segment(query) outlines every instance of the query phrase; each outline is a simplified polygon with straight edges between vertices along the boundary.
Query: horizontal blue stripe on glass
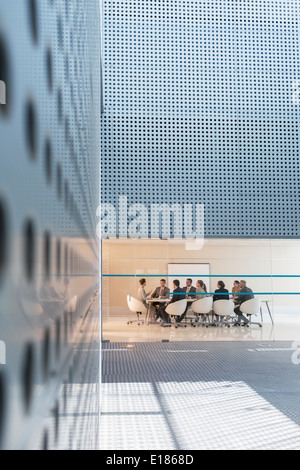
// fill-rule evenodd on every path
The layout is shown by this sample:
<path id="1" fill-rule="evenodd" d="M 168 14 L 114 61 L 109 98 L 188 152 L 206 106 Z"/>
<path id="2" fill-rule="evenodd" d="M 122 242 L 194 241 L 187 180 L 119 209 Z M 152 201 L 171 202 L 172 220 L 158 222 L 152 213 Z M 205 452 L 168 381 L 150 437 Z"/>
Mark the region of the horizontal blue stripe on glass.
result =
<path id="1" fill-rule="evenodd" d="M 172 279 L 176 277 L 182 277 L 187 278 L 192 276 L 193 278 L 197 277 L 202 278 L 232 278 L 236 279 L 251 278 L 300 278 L 300 274 L 298 275 L 206 275 L 202 274 L 196 275 L 198 274 L 189 275 L 191 274 L 185 275 L 180 275 L 172 274 Z M 103 274 L 102 277 L 121 277 L 144 278 L 155 278 L 153 277 L 167 278 L 170 276 L 166 274 L 153 275 L 147 274 Z"/>

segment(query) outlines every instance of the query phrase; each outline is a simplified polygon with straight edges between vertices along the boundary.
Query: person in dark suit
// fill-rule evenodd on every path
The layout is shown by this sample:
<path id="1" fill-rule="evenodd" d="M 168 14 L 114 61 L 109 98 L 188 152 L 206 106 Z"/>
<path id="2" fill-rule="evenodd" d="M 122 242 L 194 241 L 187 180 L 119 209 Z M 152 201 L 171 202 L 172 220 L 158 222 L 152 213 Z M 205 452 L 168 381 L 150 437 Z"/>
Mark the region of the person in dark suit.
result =
<path id="1" fill-rule="evenodd" d="M 245 280 L 241 280 L 239 284 L 240 289 L 237 301 L 237 306 L 234 310 L 238 317 L 238 321 L 233 325 L 236 326 L 240 326 L 241 324 L 242 319 L 243 321 L 245 326 L 248 326 L 250 322 L 249 321 L 242 313 L 240 309 L 241 304 L 249 300 L 254 298 L 253 292 L 250 288 L 246 286 L 246 282 Z"/>
<path id="2" fill-rule="evenodd" d="M 174 280 L 173 283 L 173 295 L 171 300 L 170 303 L 176 302 L 185 299 L 185 295 L 184 290 L 180 288 L 180 284 L 179 280 Z M 163 326 L 166 325 L 171 325 L 170 317 L 169 316 L 165 310 L 169 304 L 167 303 L 165 304 L 160 306 L 159 310 L 159 314 L 161 317 L 163 321 Z"/>
<path id="3" fill-rule="evenodd" d="M 166 285 L 166 280 L 161 278 L 160 282 L 160 286 L 156 288 L 154 292 L 152 293 L 151 298 L 156 299 L 168 299 L 169 297 L 170 290 Z M 160 302 L 153 302 L 152 306 L 156 309 L 157 309 L 156 314 L 156 320 L 160 317 L 160 312 L 159 308 L 161 304 Z"/>
<path id="4" fill-rule="evenodd" d="M 189 294 L 197 293 L 196 292 L 196 288 L 192 286 L 192 279 L 190 278 L 189 277 L 186 281 L 186 287 L 183 288 L 183 290 L 186 294 L 186 298 L 195 298 L 195 296 Z"/>
<path id="5" fill-rule="evenodd" d="M 216 289 L 214 294 L 213 299 L 214 302 L 218 300 L 229 300 L 229 292 L 226 288 L 225 290 L 225 285 L 223 281 L 218 281 L 217 285 L 217 289 Z"/>
<path id="6" fill-rule="evenodd" d="M 224 282 L 220 280 L 217 284 L 217 288 L 215 291 L 213 298 L 213 302 L 220 300 L 229 300 L 229 292 L 226 288 L 225 290 L 225 284 Z M 217 321 L 219 321 L 219 315 L 216 315 Z"/>
<path id="7" fill-rule="evenodd" d="M 195 294 L 197 292 L 195 287 L 193 286 L 192 285 L 192 279 L 190 278 L 189 277 L 186 281 L 186 285 L 183 289 L 183 290 L 186 294 L 185 298 L 188 299 L 195 299 L 196 297 L 195 295 L 191 295 L 191 294 Z M 186 314 L 192 303 L 193 302 L 187 302 L 187 306 L 185 311 L 177 320 L 178 324 L 179 323 L 185 318 Z"/>

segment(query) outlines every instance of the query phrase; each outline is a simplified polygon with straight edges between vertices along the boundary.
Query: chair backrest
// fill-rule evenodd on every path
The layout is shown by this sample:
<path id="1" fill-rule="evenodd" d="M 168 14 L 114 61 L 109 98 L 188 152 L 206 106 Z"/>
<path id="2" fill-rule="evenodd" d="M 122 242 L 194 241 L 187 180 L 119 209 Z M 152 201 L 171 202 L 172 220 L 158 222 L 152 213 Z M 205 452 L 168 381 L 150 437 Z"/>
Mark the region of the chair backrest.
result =
<path id="1" fill-rule="evenodd" d="M 179 301 L 171 303 L 167 306 L 166 311 L 169 315 L 182 315 L 186 309 L 187 305 L 187 300 L 185 299 Z"/>
<path id="2" fill-rule="evenodd" d="M 249 315 L 254 314 L 254 315 L 259 314 L 261 305 L 261 300 L 259 297 L 255 297 L 255 298 L 249 300 L 242 303 L 240 307 L 241 312 Z"/>
<path id="3" fill-rule="evenodd" d="M 234 311 L 234 302 L 230 300 L 221 299 L 213 302 L 213 309 L 215 314 L 220 316 L 224 316 L 231 315 Z"/>
<path id="4" fill-rule="evenodd" d="M 127 295 L 127 304 L 129 308 L 132 312 L 139 312 L 144 313 L 146 312 L 146 308 L 145 306 L 140 300 L 136 299 L 130 295 Z"/>
<path id="5" fill-rule="evenodd" d="M 213 298 L 211 297 L 207 297 L 194 301 L 191 307 L 193 312 L 197 314 L 207 314 L 211 311 L 213 303 Z"/>

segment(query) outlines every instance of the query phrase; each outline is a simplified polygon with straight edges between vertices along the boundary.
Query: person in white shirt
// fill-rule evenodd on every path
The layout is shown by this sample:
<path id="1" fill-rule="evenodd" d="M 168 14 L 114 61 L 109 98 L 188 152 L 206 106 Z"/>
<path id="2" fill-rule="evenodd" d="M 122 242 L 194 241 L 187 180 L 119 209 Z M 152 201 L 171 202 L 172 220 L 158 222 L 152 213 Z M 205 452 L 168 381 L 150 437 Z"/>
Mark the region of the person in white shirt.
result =
<path id="1" fill-rule="evenodd" d="M 146 286 L 146 279 L 144 278 L 139 281 L 140 286 L 138 290 L 138 299 L 144 304 L 147 309 L 149 308 L 149 304 L 147 304 L 147 297 L 151 294 L 152 290 L 147 293 L 146 292 L 145 288 Z"/>

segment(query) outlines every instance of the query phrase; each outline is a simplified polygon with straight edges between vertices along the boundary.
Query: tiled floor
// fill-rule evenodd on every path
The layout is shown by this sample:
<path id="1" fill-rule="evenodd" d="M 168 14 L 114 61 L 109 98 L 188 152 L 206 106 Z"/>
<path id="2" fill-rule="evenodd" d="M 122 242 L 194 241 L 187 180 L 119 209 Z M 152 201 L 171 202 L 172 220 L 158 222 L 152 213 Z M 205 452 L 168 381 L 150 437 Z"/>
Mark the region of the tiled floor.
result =
<path id="1" fill-rule="evenodd" d="M 148 450 L 243 449 L 300 449 L 300 410 L 299 406 L 300 392 L 300 366 L 293 363 L 294 350 L 289 342 L 176 342 L 168 343 L 104 344 L 103 375 L 100 433 L 101 450 Z"/>

